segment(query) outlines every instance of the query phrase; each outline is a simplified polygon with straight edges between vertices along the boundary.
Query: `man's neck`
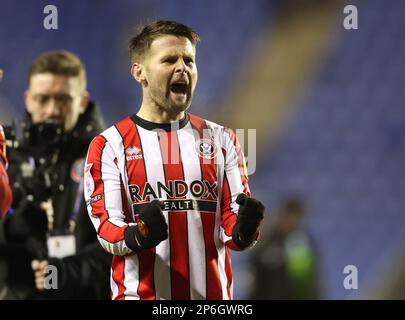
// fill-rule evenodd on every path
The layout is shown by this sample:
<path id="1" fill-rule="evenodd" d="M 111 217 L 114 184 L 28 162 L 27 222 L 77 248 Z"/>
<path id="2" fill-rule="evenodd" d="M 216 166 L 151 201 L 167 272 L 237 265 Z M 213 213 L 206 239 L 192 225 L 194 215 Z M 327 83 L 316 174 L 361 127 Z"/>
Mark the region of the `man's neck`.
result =
<path id="1" fill-rule="evenodd" d="M 142 103 L 141 107 L 137 113 L 137 116 L 145 120 L 156 123 L 172 123 L 180 120 L 184 118 L 185 114 L 185 112 L 183 111 L 178 113 L 176 112 L 168 112 L 162 108 L 155 106 L 145 105 L 147 104 Z"/>

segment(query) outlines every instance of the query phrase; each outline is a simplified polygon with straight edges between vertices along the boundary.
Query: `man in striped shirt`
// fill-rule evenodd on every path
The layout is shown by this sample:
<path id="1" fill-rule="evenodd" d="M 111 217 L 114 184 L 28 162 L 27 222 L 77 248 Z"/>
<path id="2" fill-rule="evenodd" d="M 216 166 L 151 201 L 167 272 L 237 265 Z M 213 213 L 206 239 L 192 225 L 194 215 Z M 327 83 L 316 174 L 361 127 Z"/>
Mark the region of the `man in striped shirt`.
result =
<path id="1" fill-rule="evenodd" d="M 250 196 L 243 153 L 235 135 L 231 130 L 186 112 L 191 103 L 198 76 L 195 61 L 196 45 L 199 39 L 197 34 L 187 26 L 173 21 L 158 21 L 143 28 L 141 32 L 130 40 L 131 74 L 143 89 L 143 101 L 138 113 L 124 119 L 95 138 L 90 145 L 85 166 L 85 196 L 90 217 L 97 231 L 100 243 L 106 250 L 114 255 L 111 272 L 111 299 L 232 299 L 232 276 L 229 249 L 242 250 L 254 244 L 258 237 L 258 227 L 264 216 L 264 206 Z"/>

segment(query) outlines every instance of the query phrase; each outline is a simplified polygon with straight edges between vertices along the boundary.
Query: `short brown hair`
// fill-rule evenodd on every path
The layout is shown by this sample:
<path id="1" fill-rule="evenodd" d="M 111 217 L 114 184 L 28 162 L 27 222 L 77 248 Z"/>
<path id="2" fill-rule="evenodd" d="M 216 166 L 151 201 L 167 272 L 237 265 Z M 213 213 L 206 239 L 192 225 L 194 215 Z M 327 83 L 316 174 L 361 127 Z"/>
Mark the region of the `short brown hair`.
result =
<path id="1" fill-rule="evenodd" d="M 198 43 L 200 39 L 197 33 L 187 26 L 178 22 L 174 21 L 169 21 L 159 20 L 143 27 L 139 33 L 135 36 L 131 38 L 129 44 L 131 63 L 138 61 L 150 46 L 153 41 L 157 38 L 164 35 L 173 35 L 179 37 L 187 37 L 194 46 Z"/>
<path id="2" fill-rule="evenodd" d="M 54 51 L 46 52 L 37 57 L 32 63 L 29 69 L 28 78 L 28 84 L 30 83 L 31 77 L 37 74 L 46 73 L 51 73 L 51 74 L 69 77 L 79 77 L 83 90 L 85 90 L 87 85 L 87 81 L 85 68 L 82 62 L 78 56 L 68 51 L 61 50 L 59 51 Z"/>

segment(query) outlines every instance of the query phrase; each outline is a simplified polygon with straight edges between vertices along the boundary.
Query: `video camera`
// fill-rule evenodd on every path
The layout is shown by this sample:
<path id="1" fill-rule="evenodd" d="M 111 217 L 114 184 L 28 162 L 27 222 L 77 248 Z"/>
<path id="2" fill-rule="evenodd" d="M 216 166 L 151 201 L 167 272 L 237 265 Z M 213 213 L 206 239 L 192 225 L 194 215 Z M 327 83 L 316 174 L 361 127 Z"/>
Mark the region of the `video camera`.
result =
<path id="1" fill-rule="evenodd" d="M 23 123 L 22 128 L 22 138 L 18 140 L 17 133 L 17 128 L 15 122 L 11 125 L 3 127 L 6 138 L 7 152 L 9 163 L 9 174 L 12 180 L 14 203 L 28 199 L 33 202 L 38 204 L 49 199 L 53 193 L 53 189 L 57 187 L 57 182 L 58 178 L 56 169 L 62 142 L 64 138 L 64 132 L 63 127 L 60 123 L 53 120 L 48 120 L 40 124 Z"/>

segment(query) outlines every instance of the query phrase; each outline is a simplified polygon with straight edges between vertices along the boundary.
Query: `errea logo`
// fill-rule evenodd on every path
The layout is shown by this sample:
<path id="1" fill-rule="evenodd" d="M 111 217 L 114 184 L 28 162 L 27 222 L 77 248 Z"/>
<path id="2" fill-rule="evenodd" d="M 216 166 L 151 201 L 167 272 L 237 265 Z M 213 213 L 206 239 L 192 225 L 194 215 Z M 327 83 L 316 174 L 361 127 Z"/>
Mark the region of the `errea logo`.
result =
<path id="1" fill-rule="evenodd" d="M 125 149 L 126 159 L 128 161 L 136 160 L 141 159 L 143 159 L 143 155 L 141 154 L 140 154 L 142 150 L 139 148 L 135 146 L 131 147 L 128 147 Z"/>

